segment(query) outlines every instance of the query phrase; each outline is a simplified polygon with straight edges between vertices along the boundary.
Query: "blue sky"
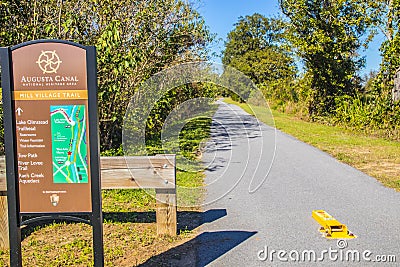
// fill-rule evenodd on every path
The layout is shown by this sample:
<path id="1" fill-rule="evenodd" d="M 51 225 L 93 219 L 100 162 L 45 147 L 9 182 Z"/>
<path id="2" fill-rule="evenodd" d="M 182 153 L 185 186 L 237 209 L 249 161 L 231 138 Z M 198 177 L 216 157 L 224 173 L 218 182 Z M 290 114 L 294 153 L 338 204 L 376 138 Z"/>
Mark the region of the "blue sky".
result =
<path id="1" fill-rule="evenodd" d="M 213 51 L 219 53 L 224 49 L 224 42 L 229 31 L 230 31 L 234 28 L 233 24 L 237 22 L 239 16 L 243 16 L 250 15 L 256 12 L 268 17 L 271 16 L 279 16 L 280 14 L 278 0 L 202 0 L 198 9 L 200 13 L 204 18 L 211 31 L 212 32 L 217 34 L 217 38 L 222 38 L 218 46 L 213 46 Z M 379 49 L 380 43 L 385 39 L 381 34 L 375 38 L 366 51 L 360 51 L 361 55 L 366 56 L 366 64 L 365 69 L 363 69 L 361 73 L 367 73 L 371 70 L 378 70 L 381 59 Z M 220 60 L 215 59 L 215 61 L 220 62 Z"/>

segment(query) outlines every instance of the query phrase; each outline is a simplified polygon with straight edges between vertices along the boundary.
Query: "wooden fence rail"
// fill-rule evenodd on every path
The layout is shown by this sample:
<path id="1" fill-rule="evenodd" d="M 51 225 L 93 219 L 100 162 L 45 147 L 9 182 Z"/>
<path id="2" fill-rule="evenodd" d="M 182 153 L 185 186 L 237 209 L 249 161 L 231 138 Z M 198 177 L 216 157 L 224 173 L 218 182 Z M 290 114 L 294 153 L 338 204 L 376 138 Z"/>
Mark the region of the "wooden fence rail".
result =
<path id="1" fill-rule="evenodd" d="M 157 235 L 168 235 L 175 236 L 177 232 L 176 183 L 176 176 L 175 155 L 155 155 L 157 156 L 113 157 L 101 157 L 101 185 L 102 189 L 127 189 L 150 188 L 155 189 L 157 202 L 156 207 Z M 0 157 L 0 249 L 8 248 L 9 244 L 7 195 L 7 191 L 5 169 L 5 161 L 4 157 Z"/>

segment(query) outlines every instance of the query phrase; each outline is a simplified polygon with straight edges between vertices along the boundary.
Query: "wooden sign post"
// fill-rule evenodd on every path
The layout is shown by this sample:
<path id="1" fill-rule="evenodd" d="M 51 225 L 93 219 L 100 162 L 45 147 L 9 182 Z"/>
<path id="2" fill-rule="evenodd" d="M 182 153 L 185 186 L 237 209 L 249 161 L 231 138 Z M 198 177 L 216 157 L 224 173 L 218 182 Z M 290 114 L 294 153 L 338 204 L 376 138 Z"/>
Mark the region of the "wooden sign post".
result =
<path id="1" fill-rule="evenodd" d="M 82 46 L 75 43 L 57 40 L 38 40 L 25 43 L 9 48 L 1 48 L 0 53 L 2 76 L 5 140 L 10 252 L 10 266 L 21 266 L 21 226 L 30 222 L 53 218 L 61 218 L 79 221 L 86 221 L 76 215 L 89 215 L 89 222 L 93 227 L 94 266 L 103 266 L 103 246 L 98 131 L 96 60 L 95 48 Z M 23 222 L 22 217 L 27 215 L 34 217 Z"/>

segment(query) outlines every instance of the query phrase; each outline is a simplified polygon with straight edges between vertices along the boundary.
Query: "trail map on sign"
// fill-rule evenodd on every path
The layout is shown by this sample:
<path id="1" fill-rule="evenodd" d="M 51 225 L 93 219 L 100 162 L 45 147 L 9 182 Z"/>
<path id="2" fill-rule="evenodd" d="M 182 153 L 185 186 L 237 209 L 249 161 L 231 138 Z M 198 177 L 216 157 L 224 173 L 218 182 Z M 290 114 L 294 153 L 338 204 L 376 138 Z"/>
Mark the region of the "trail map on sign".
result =
<path id="1" fill-rule="evenodd" d="M 51 127 L 52 141 L 52 153 L 53 175 L 53 183 L 88 183 L 88 168 L 87 155 L 88 151 L 86 133 L 86 114 L 84 105 L 64 105 L 62 106 L 50 106 Z"/>

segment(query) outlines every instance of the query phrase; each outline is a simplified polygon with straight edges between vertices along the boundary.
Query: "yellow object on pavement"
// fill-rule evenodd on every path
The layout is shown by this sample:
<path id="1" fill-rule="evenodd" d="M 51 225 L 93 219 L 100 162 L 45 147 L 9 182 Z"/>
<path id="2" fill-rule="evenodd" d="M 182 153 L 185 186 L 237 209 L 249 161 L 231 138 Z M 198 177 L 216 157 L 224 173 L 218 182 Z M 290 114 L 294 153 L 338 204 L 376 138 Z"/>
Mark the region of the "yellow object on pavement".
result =
<path id="1" fill-rule="evenodd" d="M 312 213 L 312 217 L 322 226 L 319 230 L 326 238 L 331 239 L 348 239 L 355 238 L 357 237 L 348 230 L 346 225 L 341 223 L 325 211 L 323 210 L 313 210 Z"/>

